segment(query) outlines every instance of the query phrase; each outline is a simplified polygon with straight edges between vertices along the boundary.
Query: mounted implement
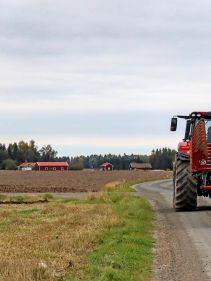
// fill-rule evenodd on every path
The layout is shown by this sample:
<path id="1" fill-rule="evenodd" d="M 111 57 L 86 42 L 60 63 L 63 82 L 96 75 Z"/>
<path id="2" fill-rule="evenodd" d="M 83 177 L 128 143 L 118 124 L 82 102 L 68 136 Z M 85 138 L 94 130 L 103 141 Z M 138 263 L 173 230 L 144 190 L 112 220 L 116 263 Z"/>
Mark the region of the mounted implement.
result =
<path id="1" fill-rule="evenodd" d="M 194 210 L 197 206 L 197 196 L 202 196 L 211 197 L 211 112 L 194 112 L 187 116 L 183 116 L 179 115 L 171 119 L 171 131 L 176 131 L 177 127 L 177 118 L 182 118 L 186 120 L 186 128 L 184 140 L 178 144 L 178 151 L 176 155 L 174 166 L 174 175 L 173 182 L 174 186 L 173 199 L 173 205 L 176 210 Z"/>

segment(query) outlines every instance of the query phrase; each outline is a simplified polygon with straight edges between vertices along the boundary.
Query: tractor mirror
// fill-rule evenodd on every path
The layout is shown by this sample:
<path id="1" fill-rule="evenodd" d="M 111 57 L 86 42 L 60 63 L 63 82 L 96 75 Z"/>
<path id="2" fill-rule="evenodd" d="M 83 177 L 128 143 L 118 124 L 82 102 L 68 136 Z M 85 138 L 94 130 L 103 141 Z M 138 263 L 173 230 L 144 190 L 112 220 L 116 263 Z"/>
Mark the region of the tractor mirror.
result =
<path id="1" fill-rule="evenodd" d="M 176 131 L 177 129 L 177 117 L 176 119 L 175 117 L 171 119 L 171 126 L 170 130 L 172 131 Z"/>

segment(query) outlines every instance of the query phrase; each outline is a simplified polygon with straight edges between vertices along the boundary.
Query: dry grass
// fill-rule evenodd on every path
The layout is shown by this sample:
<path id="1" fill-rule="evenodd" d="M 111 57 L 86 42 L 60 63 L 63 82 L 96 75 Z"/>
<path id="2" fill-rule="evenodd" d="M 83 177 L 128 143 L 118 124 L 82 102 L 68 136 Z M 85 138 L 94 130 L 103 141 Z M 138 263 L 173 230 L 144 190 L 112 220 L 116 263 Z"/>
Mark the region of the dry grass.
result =
<path id="1" fill-rule="evenodd" d="M 72 267 L 78 267 L 83 255 L 92 248 L 97 236 L 101 231 L 105 223 L 112 223 L 116 221 L 109 206 L 104 204 L 83 204 L 73 205 L 54 203 L 48 204 L 37 204 L 32 207 L 20 205 L 18 206 L 2 206 L 0 210 L 0 281 L 15 281 L 62 280 L 62 276 Z"/>
<path id="2" fill-rule="evenodd" d="M 117 202 L 122 195 L 111 191 L 108 197 L 105 192 L 100 192 L 96 194 L 90 193 L 86 203 L 81 201 L 76 204 L 61 203 L 54 201 L 48 204 L 38 203 L 31 205 L 17 205 L 23 201 L 21 196 L 12 199 L 17 204 L 13 205 L 1 205 L 0 212 L 0 281 L 62 281 L 67 272 L 71 272 L 84 266 L 83 257 L 93 249 L 98 238 L 105 226 L 118 225 L 120 217 L 113 212 L 111 205 Z M 35 172 L 31 173 L 14 172 L 8 173 L 0 173 L 1 179 L 0 190 L 5 188 L 8 191 L 41 191 L 47 190 L 56 191 L 57 187 L 61 191 L 81 191 L 80 186 L 87 191 L 103 191 L 103 187 L 106 183 L 113 182 L 107 186 L 106 190 L 113 191 L 121 187 L 121 191 L 128 190 L 130 183 L 126 183 L 128 179 L 149 180 L 171 177 L 171 172 L 163 172 L 117 171 L 108 173 L 98 172 L 90 172 L 44 173 Z M 8 198 L 2 195 L 1 200 L 4 201 Z M 44 199 L 49 199 L 47 194 Z M 28 196 L 24 200 L 29 201 Z"/>
<path id="3" fill-rule="evenodd" d="M 124 183 L 125 181 L 120 182 L 122 181 L 113 181 L 115 182 L 111 182 L 105 185 L 104 187 L 104 191 L 111 192 L 115 190 L 119 185 Z"/>

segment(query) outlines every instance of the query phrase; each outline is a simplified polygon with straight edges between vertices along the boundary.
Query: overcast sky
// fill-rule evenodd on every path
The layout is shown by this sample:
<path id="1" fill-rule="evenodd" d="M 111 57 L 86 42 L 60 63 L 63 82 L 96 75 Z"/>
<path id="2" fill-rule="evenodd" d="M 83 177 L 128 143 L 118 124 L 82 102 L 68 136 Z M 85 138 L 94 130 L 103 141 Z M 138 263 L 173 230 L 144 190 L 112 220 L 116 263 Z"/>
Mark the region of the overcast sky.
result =
<path id="1" fill-rule="evenodd" d="M 0 0 L 0 141 L 6 143 L 33 139 L 40 145 L 51 143 L 61 155 L 73 155 L 97 153 L 149 153 L 153 148 L 167 146 L 174 148 L 183 135 L 182 128 L 176 133 L 169 133 L 170 117 L 175 114 L 187 114 L 194 110 L 211 111 L 211 2 L 207 0 L 177 0 L 173 1 L 163 0 L 76 0 Z"/>

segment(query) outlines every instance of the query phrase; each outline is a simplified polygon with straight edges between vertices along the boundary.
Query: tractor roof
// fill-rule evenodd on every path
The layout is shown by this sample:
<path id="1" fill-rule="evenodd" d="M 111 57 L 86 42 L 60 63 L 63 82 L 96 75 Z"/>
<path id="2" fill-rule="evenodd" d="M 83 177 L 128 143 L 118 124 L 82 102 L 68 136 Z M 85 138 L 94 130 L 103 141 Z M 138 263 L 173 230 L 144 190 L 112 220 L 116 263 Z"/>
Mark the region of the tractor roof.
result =
<path id="1" fill-rule="evenodd" d="M 198 119 L 202 118 L 207 119 L 211 119 L 211 111 L 209 112 L 193 111 L 195 112 L 193 112 L 189 115 L 185 116 L 183 115 L 179 115 L 176 117 L 180 118 L 187 119 L 197 118 Z"/>
<path id="2" fill-rule="evenodd" d="M 194 111 L 196 112 L 192 112 L 190 115 L 191 118 L 200 118 L 211 119 L 211 112 L 202 112 Z"/>
<path id="3" fill-rule="evenodd" d="M 190 115 L 195 114 L 200 114 L 204 115 L 208 112 L 197 111 L 193 111 Z"/>

